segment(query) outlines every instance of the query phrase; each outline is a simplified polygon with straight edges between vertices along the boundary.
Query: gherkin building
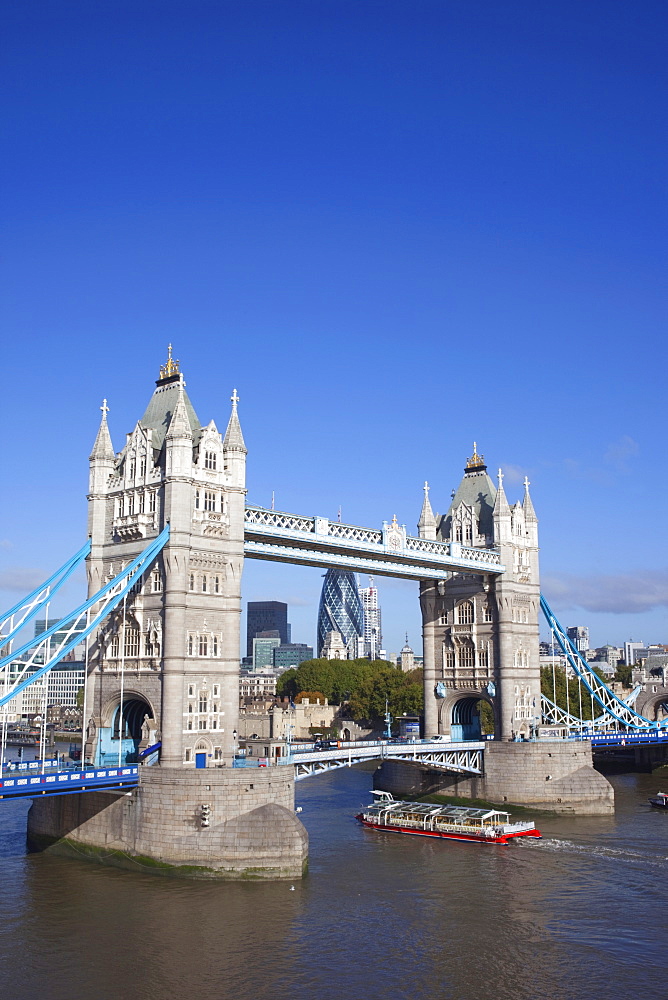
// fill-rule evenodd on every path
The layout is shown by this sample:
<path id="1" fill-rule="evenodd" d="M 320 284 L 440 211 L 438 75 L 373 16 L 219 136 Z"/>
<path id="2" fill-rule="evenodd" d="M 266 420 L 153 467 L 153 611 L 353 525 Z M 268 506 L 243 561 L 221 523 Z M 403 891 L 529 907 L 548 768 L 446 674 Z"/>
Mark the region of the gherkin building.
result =
<path id="1" fill-rule="evenodd" d="M 317 633 L 318 654 L 321 654 L 328 633 L 335 631 L 340 633 L 346 647 L 350 648 L 352 641 L 364 635 L 364 613 L 357 586 L 355 574 L 351 571 L 330 568 L 326 573 L 320 598 Z M 353 643 L 351 651 L 353 656 L 357 656 L 357 646 Z"/>

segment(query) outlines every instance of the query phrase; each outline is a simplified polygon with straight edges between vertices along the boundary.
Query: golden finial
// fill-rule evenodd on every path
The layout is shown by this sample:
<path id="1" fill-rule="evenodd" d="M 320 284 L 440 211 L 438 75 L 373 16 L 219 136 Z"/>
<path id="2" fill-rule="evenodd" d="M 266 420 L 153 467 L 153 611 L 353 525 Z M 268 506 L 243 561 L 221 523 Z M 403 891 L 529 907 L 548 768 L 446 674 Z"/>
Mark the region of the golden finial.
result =
<path id="1" fill-rule="evenodd" d="M 170 378 L 180 373 L 179 367 L 180 361 L 172 359 L 172 346 L 171 342 L 168 346 L 168 359 L 166 363 L 160 367 L 160 380 Z"/>
<path id="2" fill-rule="evenodd" d="M 474 440 L 473 445 L 473 455 L 467 460 L 466 467 L 467 470 L 476 469 L 485 467 L 484 456 L 477 453 L 477 444 Z"/>

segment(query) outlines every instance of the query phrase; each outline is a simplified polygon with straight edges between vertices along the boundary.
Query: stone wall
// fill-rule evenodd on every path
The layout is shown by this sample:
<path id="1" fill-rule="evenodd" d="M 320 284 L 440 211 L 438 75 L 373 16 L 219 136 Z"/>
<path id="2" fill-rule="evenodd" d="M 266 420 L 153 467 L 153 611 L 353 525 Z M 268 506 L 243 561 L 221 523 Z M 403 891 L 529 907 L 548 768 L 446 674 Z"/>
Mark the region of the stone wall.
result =
<path id="1" fill-rule="evenodd" d="M 97 792 L 35 799 L 28 815 L 28 840 L 33 848 L 96 857 L 99 861 L 140 870 L 192 877 L 217 878 L 253 877 L 296 878 L 304 873 L 308 850 L 308 834 L 294 813 L 294 774 L 291 766 L 262 769 L 205 769 L 188 771 L 155 767 L 142 769 L 140 787 L 128 794 Z M 202 804 L 210 804 L 210 826 L 202 825 Z"/>
<path id="2" fill-rule="evenodd" d="M 485 747 L 484 776 L 470 778 L 460 775 L 441 773 L 435 770 L 393 761 L 384 761 L 374 777 L 374 787 L 402 795 L 421 795 L 438 793 L 465 798 L 472 798 L 502 804 L 527 806 L 557 812 L 590 815 L 608 814 L 614 812 L 614 791 L 609 782 L 593 768 L 590 744 L 586 743 L 518 743 L 493 741 Z"/>

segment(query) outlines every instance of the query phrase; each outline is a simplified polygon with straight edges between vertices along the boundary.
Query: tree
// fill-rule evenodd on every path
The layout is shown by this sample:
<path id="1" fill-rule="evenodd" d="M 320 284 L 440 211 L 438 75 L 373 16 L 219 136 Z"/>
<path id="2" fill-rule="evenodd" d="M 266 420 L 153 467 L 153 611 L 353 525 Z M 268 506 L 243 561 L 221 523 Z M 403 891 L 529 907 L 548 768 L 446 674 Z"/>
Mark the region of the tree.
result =
<path id="1" fill-rule="evenodd" d="M 387 705 L 392 715 L 421 714 L 423 710 L 422 671 L 418 669 L 405 674 L 388 661 L 314 659 L 303 663 L 295 670 L 286 671 L 277 683 L 277 693 L 295 698 L 301 693 L 319 691 L 333 704 L 346 705 L 347 713 L 351 718 L 377 721 L 383 718 Z"/>

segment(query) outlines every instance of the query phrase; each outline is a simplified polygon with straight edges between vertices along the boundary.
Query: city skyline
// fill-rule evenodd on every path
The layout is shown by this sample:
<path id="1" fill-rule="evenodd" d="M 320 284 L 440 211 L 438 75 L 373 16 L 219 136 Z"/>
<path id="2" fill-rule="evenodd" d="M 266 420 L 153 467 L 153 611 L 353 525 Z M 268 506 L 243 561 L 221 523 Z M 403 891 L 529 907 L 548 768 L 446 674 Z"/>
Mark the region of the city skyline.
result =
<path id="1" fill-rule="evenodd" d="M 118 21 L 96 5 L 12 7 L 5 22 L 8 153 L 0 167 L 5 191 L 3 436 L 5 469 L 0 542 L 0 600 L 6 608 L 64 562 L 85 541 L 87 463 L 105 397 L 114 448 L 120 449 L 149 396 L 171 342 L 200 421 L 224 428 L 234 387 L 248 452 L 248 502 L 294 512 L 375 528 L 394 516 L 415 535 L 426 479 L 434 511 L 445 511 L 475 439 L 493 477 L 502 466 L 509 501 L 520 500 L 526 475 L 540 525 L 542 590 L 563 621 L 587 621 L 593 645 L 667 639 L 666 531 L 654 508 L 668 487 L 663 436 L 665 289 L 665 133 L 656 110 L 665 106 L 664 61 L 665 8 L 651 4 L 642 10 L 567 2 L 559 7 L 387 3 L 380 22 L 373 5 L 188 5 L 161 16 L 144 0 L 122 8 Z M 279 599 L 290 604 L 295 635 L 312 644 L 321 578 L 316 570 L 247 562 L 243 601 Z M 381 584 L 386 649 L 400 650 L 406 629 L 419 650 L 420 620 L 416 585 L 388 579 Z M 72 606 L 85 591 L 82 574 L 63 595 Z"/>

